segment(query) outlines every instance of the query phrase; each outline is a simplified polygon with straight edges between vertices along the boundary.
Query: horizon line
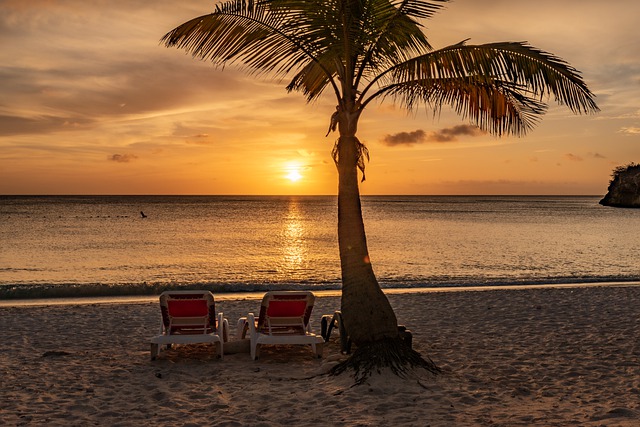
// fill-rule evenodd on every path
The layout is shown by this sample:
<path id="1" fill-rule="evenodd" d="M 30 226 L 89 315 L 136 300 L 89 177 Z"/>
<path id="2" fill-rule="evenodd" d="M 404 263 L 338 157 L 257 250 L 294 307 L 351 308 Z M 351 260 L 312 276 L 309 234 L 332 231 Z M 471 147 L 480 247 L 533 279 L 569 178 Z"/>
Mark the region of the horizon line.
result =
<path id="1" fill-rule="evenodd" d="M 191 194 L 165 193 L 161 194 L 149 193 L 145 194 L 141 193 L 131 194 L 103 193 L 56 193 L 38 194 L 25 193 L 21 194 L 0 194 L 0 197 L 124 197 L 128 196 L 133 197 L 338 197 L 337 193 L 329 194 L 242 194 L 238 193 L 228 194 Z M 384 194 L 360 194 L 360 197 L 398 197 L 402 196 L 409 197 L 604 197 L 600 194 L 551 194 L 547 193 L 533 194 L 518 194 L 514 193 L 496 194 L 394 194 L 386 193 Z"/>

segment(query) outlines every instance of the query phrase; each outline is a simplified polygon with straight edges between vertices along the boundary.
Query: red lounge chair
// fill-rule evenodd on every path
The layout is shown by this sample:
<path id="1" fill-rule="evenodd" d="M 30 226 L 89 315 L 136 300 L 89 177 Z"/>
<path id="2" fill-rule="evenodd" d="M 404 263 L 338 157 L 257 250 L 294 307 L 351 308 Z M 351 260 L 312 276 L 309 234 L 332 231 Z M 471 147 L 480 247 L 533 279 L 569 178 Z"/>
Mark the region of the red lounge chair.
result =
<path id="1" fill-rule="evenodd" d="M 214 298 L 212 293 L 208 291 L 196 291 L 165 291 L 160 296 L 161 320 L 160 333 L 151 339 L 151 359 L 153 360 L 159 355 L 161 346 L 166 345 L 168 349 L 173 344 L 211 343 L 217 345 L 219 357 L 223 358 L 223 343 L 227 341 L 228 329 L 228 322 L 220 312 L 216 317 Z"/>
<path id="2" fill-rule="evenodd" d="M 294 345 L 310 345 L 317 356 L 322 358 L 323 338 L 312 333 L 309 321 L 315 298 L 311 292 L 305 291 L 272 291 L 266 293 L 263 298 L 259 315 L 257 320 L 252 312 L 246 317 L 240 318 L 238 322 L 237 337 L 243 340 L 249 330 L 251 355 L 254 360 L 258 358 L 260 345 L 277 345 L 281 344 Z"/>

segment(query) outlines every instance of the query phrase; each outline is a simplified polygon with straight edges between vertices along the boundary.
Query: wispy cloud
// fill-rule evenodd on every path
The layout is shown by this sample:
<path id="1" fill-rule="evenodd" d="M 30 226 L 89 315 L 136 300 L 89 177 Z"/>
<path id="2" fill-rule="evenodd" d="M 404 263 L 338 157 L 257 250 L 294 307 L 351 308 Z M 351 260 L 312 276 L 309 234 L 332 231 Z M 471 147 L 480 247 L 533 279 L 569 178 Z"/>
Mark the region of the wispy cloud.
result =
<path id="1" fill-rule="evenodd" d="M 623 127 L 617 132 L 619 133 L 627 135 L 640 135 L 640 127 Z"/>
<path id="2" fill-rule="evenodd" d="M 92 122 L 92 120 L 79 117 L 62 117 L 49 115 L 26 117 L 22 117 L 7 115 L 0 115 L 0 136 L 4 136 L 28 134 L 36 134 L 79 129 L 84 128 Z"/>
<path id="3" fill-rule="evenodd" d="M 138 156 L 131 154 L 114 154 L 110 156 L 109 155 L 108 160 L 111 161 L 119 163 L 128 163 L 134 160 L 138 159 Z"/>
<path id="4" fill-rule="evenodd" d="M 203 134 L 205 133 L 201 134 L 193 135 L 187 138 L 186 142 L 187 144 L 196 145 L 212 145 L 213 141 L 209 138 L 209 134 Z"/>
<path id="5" fill-rule="evenodd" d="M 429 135 L 429 141 L 438 142 L 445 142 L 456 141 L 458 136 L 479 136 L 487 134 L 477 127 L 470 125 L 457 125 L 457 126 L 442 129 Z"/>
<path id="6" fill-rule="evenodd" d="M 383 140 L 384 144 L 389 146 L 406 145 L 412 145 L 422 143 L 426 141 L 426 133 L 422 130 L 417 130 L 412 132 L 402 132 L 391 135 L 386 135 Z"/>
<path id="7" fill-rule="evenodd" d="M 383 139 L 383 143 L 388 146 L 407 145 L 411 145 L 434 142 L 440 143 L 445 142 L 452 142 L 457 141 L 459 136 L 479 136 L 487 134 L 476 126 L 468 125 L 459 125 L 448 128 L 444 128 L 437 131 L 428 133 L 421 129 L 411 132 L 402 132 L 391 135 L 386 135 Z"/>
<path id="8" fill-rule="evenodd" d="M 568 160 L 570 161 L 574 161 L 578 162 L 583 161 L 583 158 L 577 155 L 571 153 L 567 153 L 564 157 Z"/>

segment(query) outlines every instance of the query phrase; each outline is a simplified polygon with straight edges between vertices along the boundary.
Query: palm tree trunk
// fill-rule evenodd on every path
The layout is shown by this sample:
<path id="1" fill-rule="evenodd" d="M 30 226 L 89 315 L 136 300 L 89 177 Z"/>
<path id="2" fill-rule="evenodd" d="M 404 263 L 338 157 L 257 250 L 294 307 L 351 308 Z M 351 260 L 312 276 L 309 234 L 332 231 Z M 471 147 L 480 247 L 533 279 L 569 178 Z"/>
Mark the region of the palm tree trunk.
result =
<path id="1" fill-rule="evenodd" d="M 341 304 L 342 318 L 345 329 L 352 341 L 357 347 L 354 353 L 346 360 L 333 367 L 330 373 L 337 375 L 349 370 L 353 370 L 356 384 L 361 384 L 374 372 L 388 367 L 393 373 L 402 376 L 411 368 L 418 367 L 423 368 L 435 374 L 441 370 L 428 358 L 424 358 L 401 339 L 398 330 L 396 316 L 386 296 L 382 291 L 375 277 L 368 253 L 360 199 L 357 169 L 358 159 L 361 154 L 360 143 L 355 136 L 359 114 L 357 110 L 350 114 L 338 108 L 340 136 L 337 149 L 337 161 L 339 180 L 338 203 L 338 234 L 342 276 L 342 295 Z"/>
<path id="2" fill-rule="evenodd" d="M 360 200 L 357 171 L 358 147 L 359 142 L 355 136 L 341 136 L 338 143 L 338 168 L 339 180 L 338 203 L 338 233 L 342 275 L 342 296 L 341 307 L 344 324 L 354 344 L 358 346 L 388 338 L 393 339 L 398 338 L 397 320 L 390 303 L 378 284 L 369 259 Z"/>

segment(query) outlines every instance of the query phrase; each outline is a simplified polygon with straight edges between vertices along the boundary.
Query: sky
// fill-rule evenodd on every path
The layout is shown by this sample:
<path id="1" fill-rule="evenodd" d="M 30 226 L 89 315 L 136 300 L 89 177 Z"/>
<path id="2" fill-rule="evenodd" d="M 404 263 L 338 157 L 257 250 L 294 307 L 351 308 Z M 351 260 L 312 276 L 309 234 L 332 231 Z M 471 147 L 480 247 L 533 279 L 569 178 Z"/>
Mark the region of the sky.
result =
<path id="1" fill-rule="evenodd" d="M 337 133 L 325 137 L 336 102 L 330 93 L 309 105 L 300 93 L 286 93 L 286 82 L 253 77 L 233 65 L 220 70 L 175 48 L 165 48 L 159 41 L 163 35 L 186 20 L 212 12 L 215 1 L 205 0 L 0 0 L 0 194 L 152 194 L 333 195 L 337 193 L 337 172 L 330 155 Z M 371 156 L 361 194 L 473 195 L 528 194 L 553 195 L 604 195 L 614 167 L 640 161 L 640 47 L 637 24 L 640 8 L 638 0 L 508 0 L 455 0 L 423 25 L 433 47 L 441 48 L 468 38 L 471 45 L 499 41 L 523 41 L 560 57 L 579 70 L 595 96 L 601 111 L 594 115 L 577 115 L 550 100 L 550 109 L 534 130 L 523 137 L 497 137 L 479 132 L 446 107 L 438 117 L 424 108 L 410 114 L 387 101 L 368 106 L 360 121 L 358 137 L 368 147 Z"/>

